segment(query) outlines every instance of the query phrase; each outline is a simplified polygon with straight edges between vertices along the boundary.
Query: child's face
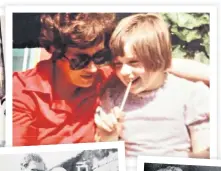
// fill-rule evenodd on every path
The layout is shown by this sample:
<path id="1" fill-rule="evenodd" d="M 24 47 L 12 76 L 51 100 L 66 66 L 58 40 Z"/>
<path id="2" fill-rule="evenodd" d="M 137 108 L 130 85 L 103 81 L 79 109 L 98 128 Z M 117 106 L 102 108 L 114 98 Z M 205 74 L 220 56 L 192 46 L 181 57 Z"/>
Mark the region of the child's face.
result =
<path id="1" fill-rule="evenodd" d="M 117 56 L 114 60 L 113 62 L 115 67 L 116 74 L 121 81 L 127 86 L 130 81 L 130 77 L 133 80 L 130 92 L 134 94 L 139 94 L 144 92 L 151 91 L 157 87 L 162 81 L 163 78 L 164 80 L 164 72 L 161 71 L 157 72 L 151 72 L 147 71 L 141 61 L 133 55 L 130 49 L 126 45 L 124 49 L 125 53 L 124 52 L 125 56 Z"/>

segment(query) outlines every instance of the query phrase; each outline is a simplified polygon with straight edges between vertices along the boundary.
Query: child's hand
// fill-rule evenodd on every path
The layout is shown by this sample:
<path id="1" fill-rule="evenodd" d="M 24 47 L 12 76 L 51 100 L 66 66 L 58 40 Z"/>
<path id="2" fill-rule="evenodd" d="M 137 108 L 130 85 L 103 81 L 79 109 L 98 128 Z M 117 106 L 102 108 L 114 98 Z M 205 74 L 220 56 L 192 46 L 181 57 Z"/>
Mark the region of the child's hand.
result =
<path id="1" fill-rule="evenodd" d="M 122 130 L 122 128 L 121 124 L 117 124 L 115 129 L 111 132 L 104 131 L 103 129 L 97 128 L 96 127 L 95 141 L 98 142 L 104 142 L 113 141 L 117 141 L 119 140 L 119 136 Z"/>
<path id="2" fill-rule="evenodd" d="M 123 114 L 118 107 L 115 107 L 112 111 L 111 113 L 107 114 L 103 111 L 101 107 L 98 107 L 96 111 L 95 118 L 95 123 L 97 127 L 95 139 L 97 141 L 115 141 L 119 139 L 119 136 L 122 130 L 122 123 L 121 123 L 124 116 Z"/>

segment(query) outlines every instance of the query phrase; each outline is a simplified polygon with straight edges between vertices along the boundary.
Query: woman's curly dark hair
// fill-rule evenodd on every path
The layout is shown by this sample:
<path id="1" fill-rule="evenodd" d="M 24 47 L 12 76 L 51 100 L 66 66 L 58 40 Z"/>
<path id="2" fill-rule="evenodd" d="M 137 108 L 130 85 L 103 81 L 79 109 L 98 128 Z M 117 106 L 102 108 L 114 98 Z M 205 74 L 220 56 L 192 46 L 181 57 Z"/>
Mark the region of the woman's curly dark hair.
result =
<path id="1" fill-rule="evenodd" d="M 115 14 L 111 13 L 59 13 L 55 14 L 43 14 L 41 17 L 41 22 L 42 26 L 39 40 L 42 47 L 43 47 L 49 52 L 50 47 L 53 46 L 57 50 L 65 50 L 66 45 L 70 45 L 73 47 L 84 49 L 92 46 L 98 44 L 104 40 L 106 45 L 108 45 L 111 33 L 112 33 L 116 25 L 116 18 Z"/>

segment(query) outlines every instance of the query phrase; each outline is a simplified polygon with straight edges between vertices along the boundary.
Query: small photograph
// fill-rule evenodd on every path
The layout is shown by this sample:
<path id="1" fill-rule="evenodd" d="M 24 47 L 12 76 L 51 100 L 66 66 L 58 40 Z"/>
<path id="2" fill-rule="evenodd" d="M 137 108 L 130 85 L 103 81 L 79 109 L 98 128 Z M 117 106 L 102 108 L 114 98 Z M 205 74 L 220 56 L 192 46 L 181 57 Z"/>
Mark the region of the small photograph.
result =
<path id="1" fill-rule="evenodd" d="M 4 40 L 4 26 L 5 28 L 4 22 L 4 18 L 3 11 L 4 10 L 0 9 L 0 147 L 1 147 L 5 146 L 5 113 L 6 115 L 5 100 L 5 67 L 4 52 L 5 44 L 3 44 Z"/>
<path id="2" fill-rule="evenodd" d="M 11 148 L 7 147 L 3 148 L 0 152 L 0 162 L 1 160 L 0 170 L 5 171 L 125 171 L 124 150 L 124 142 L 112 142 L 114 143 L 74 144 L 55 145 L 39 146 L 19 147 Z"/>
<path id="3" fill-rule="evenodd" d="M 7 98 L 8 105 L 10 103 L 12 112 L 12 122 L 7 124 L 7 129 L 12 132 L 12 137 L 7 139 L 7 144 L 14 146 L 23 146 L 101 142 L 124 141 L 128 169 L 135 169 L 136 165 L 132 165 L 139 155 L 161 156 L 210 159 L 216 156 L 217 150 L 217 88 L 216 11 L 216 7 L 197 8 L 188 6 L 152 7 L 137 6 L 137 8 L 125 6 L 98 6 L 91 11 L 91 6 L 69 6 L 65 7 L 29 6 L 22 7 L 8 6 L 6 10 L 8 28 L 12 27 L 12 31 L 8 32 L 7 38 L 13 40 L 13 44 L 9 42 L 7 52 L 11 54 L 13 67 L 11 87 L 13 91 L 11 103 Z"/>
<path id="4" fill-rule="evenodd" d="M 221 164 L 219 160 L 215 160 L 211 159 L 210 160 L 206 159 L 188 159 L 182 158 L 164 157 L 138 156 L 137 165 L 137 171 L 220 171 L 221 169 Z"/>

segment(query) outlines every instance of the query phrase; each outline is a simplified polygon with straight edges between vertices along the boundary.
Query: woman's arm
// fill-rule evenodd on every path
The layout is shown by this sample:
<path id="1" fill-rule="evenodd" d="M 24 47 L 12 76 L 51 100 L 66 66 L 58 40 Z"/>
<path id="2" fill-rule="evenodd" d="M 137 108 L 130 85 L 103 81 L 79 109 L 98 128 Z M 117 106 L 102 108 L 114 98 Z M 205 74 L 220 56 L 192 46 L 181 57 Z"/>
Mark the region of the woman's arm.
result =
<path id="1" fill-rule="evenodd" d="M 209 66 L 205 64 L 193 60 L 187 59 L 185 59 L 173 58 L 171 68 L 169 68 L 168 72 L 182 78 L 195 82 L 200 81 L 204 82 L 207 86 L 210 86 L 209 70 Z"/>

